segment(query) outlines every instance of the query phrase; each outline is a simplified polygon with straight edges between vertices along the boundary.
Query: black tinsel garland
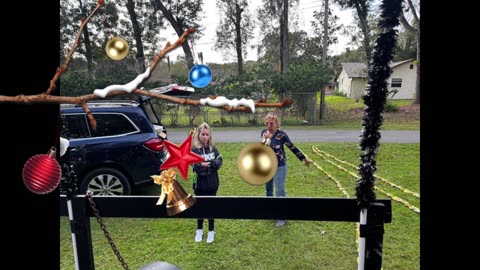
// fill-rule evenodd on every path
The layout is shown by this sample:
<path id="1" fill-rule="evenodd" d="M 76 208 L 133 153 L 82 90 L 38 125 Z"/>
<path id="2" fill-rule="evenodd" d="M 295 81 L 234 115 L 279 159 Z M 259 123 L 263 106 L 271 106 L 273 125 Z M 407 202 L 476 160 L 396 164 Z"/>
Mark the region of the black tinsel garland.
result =
<path id="1" fill-rule="evenodd" d="M 362 208 L 369 208 L 371 204 L 376 198 L 374 191 L 374 173 L 376 170 L 376 156 L 379 146 L 379 140 L 381 136 L 379 130 L 383 121 L 383 113 L 387 95 L 387 80 L 390 76 L 392 72 L 389 64 L 393 58 L 393 54 L 396 45 L 397 31 L 393 29 L 399 24 L 399 16 L 401 12 L 402 0 L 383 0 L 381 6 L 382 11 L 378 25 L 384 31 L 377 39 L 373 51 L 368 73 L 368 81 L 366 90 L 366 94 L 363 98 L 365 105 L 364 115 L 362 121 L 363 126 L 360 144 L 361 153 L 360 156 L 361 162 L 359 169 L 360 179 L 357 180 L 356 189 L 356 194 L 358 205 Z"/>
<path id="2" fill-rule="evenodd" d="M 62 162 L 62 171 L 67 173 L 63 176 L 60 185 L 60 193 L 66 195 L 67 200 L 71 200 L 73 196 L 77 195 L 78 193 L 77 177 L 76 172 L 77 161 L 76 155 L 67 150 L 64 156 L 60 158 L 65 159 L 65 162 Z M 61 119 L 61 129 L 60 136 L 64 138 L 69 138 L 69 132 L 67 126 L 67 120 L 62 114 Z"/>

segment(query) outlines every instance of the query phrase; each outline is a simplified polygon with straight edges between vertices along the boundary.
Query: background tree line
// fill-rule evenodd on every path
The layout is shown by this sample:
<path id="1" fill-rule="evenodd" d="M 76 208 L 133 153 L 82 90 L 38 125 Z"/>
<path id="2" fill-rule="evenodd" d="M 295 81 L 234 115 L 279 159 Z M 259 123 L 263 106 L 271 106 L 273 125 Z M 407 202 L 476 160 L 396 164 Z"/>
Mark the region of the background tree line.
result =
<path id="1" fill-rule="evenodd" d="M 369 62 L 372 45 L 375 41 L 378 1 L 368 0 L 320 0 L 314 12 L 314 18 L 311 23 L 314 35 L 309 35 L 303 29 L 299 29 L 299 0 L 263 0 L 257 9 L 252 9 L 248 0 L 217 0 L 216 5 L 220 12 L 219 23 L 216 33 L 215 47 L 219 53 L 232 56 L 236 61 L 223 64 L 206 63 L 212 69 L 214 81 L 204 89 L 195 89 L 198 95 L 234 95 L 240 97 L 267 98 L 273 96 L 283 99 L 288 92 L 318 92 L 339 73 L 341 62 Z M 62 94 L 67 96 L 87 94 L 111 84 L 122 84 L 130 81 L 145 70 L 149 59 L 161 50 L 166 42 L 162 34 L 166 32 L 166 27 L 171 26 L 179 37 L 188 28 L 193 27 L 198 30 L 182 46 L 184 57 L 171 62 L 168 56 L 163 61 L 167 80 L 149 80 L 142 85 L 147 89 L 172 83 L 188 85 L 188 72 L 197 60 L 203 60 L 201 55 L 194 55 L 190 46 L 203 35 L 204 27 L 199 23 L 206 12 L 202 9 L 203 1 L 173 0 L 169 1 L 151 0 L 116 0 L 105 2 L 104 6 L 83 31 L 81 45 L 76 52 L 70 68 L 61 81 Z M 61 0 L 60 20 L 60 57 L 63 61 L 76 36 L 81 19 L 89 14 L 96 4 L 95 0 Z M 396 60 L 416 58 L 419 66 L 420 56 L 418 44 L 419 34 L 419 1 L 406 0 L 402 19 L 403 29 L 398 29 L 399 36 Z M 105 53 L 105 45 L 112 36 L 121 36 L 131 45 L 128 57 L 121 61 L 110 60 Z M 354 25 L 341 25 L 332 11 L 332 5 L 345 9 L 355 10 Z M 327 48 L 337 43 L 337 34 L 349 35 L 351 41 L 344 54 L 332 56 Z M 245 61 L 248 46 L 255 46 L 258 52 L 258 61 Z M 250 44 L 253 36 L 254 26 L 260 27 L 260 44 Z"/>

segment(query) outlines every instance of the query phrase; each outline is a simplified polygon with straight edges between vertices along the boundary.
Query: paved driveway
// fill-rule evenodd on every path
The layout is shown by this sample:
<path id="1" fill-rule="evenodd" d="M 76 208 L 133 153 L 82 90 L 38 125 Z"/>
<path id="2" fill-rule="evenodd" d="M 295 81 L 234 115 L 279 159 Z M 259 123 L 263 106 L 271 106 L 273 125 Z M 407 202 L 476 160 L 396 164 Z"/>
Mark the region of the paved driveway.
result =
<path id="1" fill-rule="evenodd" d="M 361 131 L 353 130 L 303 130 L 285 129 L 285 130 L 290 138 L 294 143 L 299 142 L 351 142 L 358 143 L 360 139 Z M 237 131 L 229 130 L 214 129 L 213 132 L 215 142 L 258 142 L 260 139 L 260 130 Z M 397 131 L 388 130 L 384 131 L 381 131 L 381 136 L 380 143 L 420 143 L 420 131 L 416 130 L 412 131 Z M 184 131 L 168 131 L 168 138 L 171 142 L 179 144 L 184 141 L 188 133 Z"/>

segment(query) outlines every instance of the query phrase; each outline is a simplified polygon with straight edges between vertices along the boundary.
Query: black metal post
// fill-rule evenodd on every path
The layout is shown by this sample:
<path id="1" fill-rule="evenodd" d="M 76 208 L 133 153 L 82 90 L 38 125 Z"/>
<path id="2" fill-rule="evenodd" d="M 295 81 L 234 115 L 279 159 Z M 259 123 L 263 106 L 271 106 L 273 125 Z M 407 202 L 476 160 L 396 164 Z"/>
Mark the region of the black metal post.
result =
<path id="1" fill-rule="evenodd" d="M 375 202 L 371 206 L 367 213 L 367 225 L 360 225 L 360 237 L 365 237 L 365 259 L 364 270 L 381 270 L 382 262 L 382 250 L 383 244 L 384 224 L 384 220 L 385 208 L 384 204 Z"/>
<path id="2" fill-rule="evenodd" d="M 81 199 L 73 198 L 72 201 L 73 219 L 71 222 L 71 230 L 75 235 L 79 269 L 84 270 L 89 269 L 94 270 L 94 259 L 92 246 L 91 231 L 90 220 L 88 211 L 89 211 L 88 201 L 85 198 Z"/>

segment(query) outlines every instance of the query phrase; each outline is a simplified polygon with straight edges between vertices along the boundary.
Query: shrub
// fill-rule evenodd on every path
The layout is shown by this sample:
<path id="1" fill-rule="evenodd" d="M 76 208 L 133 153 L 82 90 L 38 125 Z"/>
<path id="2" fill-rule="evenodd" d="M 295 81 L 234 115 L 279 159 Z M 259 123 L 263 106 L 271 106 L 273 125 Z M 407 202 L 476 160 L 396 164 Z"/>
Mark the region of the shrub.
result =
<path id="1" fill-rule="evenodd" d="M 246 120 L 248 121 L 248 124 L 253 125 L 257 125 L 257 118 L 252 118 L 254 119 L 250 119 Z"/>
<path id="2" fill-rule="evenodd" d="M 346 97 L 346 93 L 342 93 L 337 90 L 331 93 L 333 94 L 331 95 L 336 96 L 341 96 Z"/>
<path id="3" fill-rule="evenodd" d="M 387 101 L 385 105 L 384 110 L 386 112 L 397 112 L 398 110 L 398 106 L 395 104 L 389 101 Z"/>
<path id="4" fill-rule="evenodd" d="M 214 119 L 212 122 L 212 126 L 217 127 L 221 127 L 222 125 L 222 123 L 220 119 Z"/>

